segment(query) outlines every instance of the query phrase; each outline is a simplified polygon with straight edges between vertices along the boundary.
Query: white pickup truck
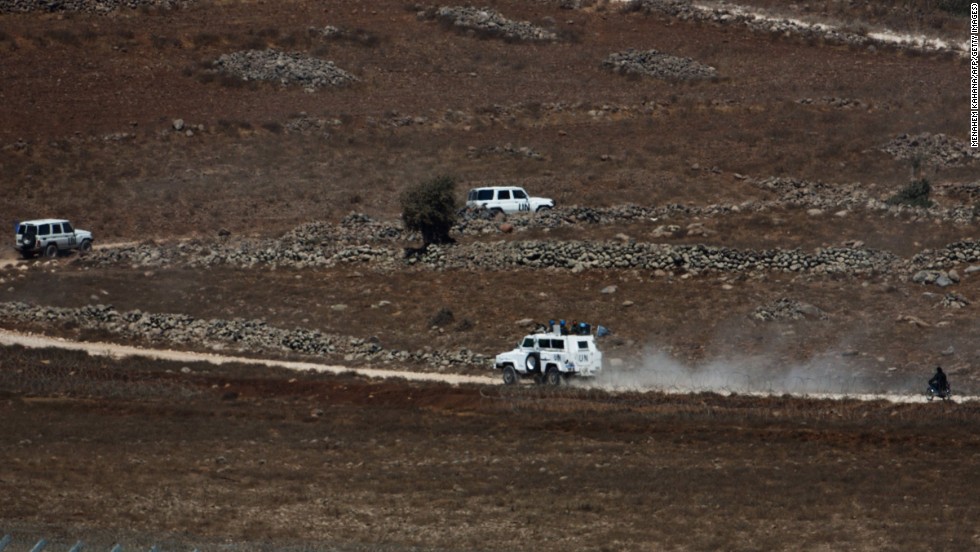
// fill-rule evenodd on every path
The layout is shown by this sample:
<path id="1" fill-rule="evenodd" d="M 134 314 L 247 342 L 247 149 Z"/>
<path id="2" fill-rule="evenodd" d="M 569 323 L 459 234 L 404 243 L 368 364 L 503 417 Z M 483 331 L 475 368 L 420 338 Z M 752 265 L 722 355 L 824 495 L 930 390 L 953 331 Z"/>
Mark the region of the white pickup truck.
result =
<path id="1" fill-rule="evenodd" d="M 552 330 L 547 333 L 530 334 L 524 337 L 515 349 L 495 356 L 495 369 L 503 370 L 503 382 L 507 385 L 517 384 L 522 378 L 533 378 L 536 382 L 560 385 L 563 380 L 572 377 L 595 377 L 602 371 L 602 353 L 597 348 L 594 336 L 587 332 L 576 335 L 574 327 L 571 333 L 565 333 L 557 326 L 552 326 Z"/>

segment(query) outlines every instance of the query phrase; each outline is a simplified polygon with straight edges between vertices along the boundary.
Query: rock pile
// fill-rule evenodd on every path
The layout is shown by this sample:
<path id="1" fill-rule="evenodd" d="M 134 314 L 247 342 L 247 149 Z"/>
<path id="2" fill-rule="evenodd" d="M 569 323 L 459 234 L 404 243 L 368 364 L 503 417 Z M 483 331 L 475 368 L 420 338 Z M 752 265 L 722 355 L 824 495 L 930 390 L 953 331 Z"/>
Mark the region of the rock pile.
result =
<path id="1" fill-rule="evenodd" d="M 327 26 L 322 28 L 312 27 L 307 28 L 310 36 L 323 38 L 329 40 L 343 40 L 366 46 L 376 46 L 380 41 L 378 36 L 364 29 L 350 29 L 342 27 L 331 26 Z"/>
<path id="2" fill-rule="evenodd" d="M 763 189 L 774 192 L 778 197 L 778 202 L 795 207 L 810 207 L 830 210 L 859 208 L 866 205 L 870 199 L 864 188 L 856 184 L 849 184 L 833 185 L 818 181 L 809 181 L 804 179 L 785 177 L 772 177 L 752 182 L 757 186 Z"/>
<path id="3" fill-rule="evenodd" d="M 17 302 L 0 303 L 0 318 L 11 320 L 28 325 L 50 325 L 106 331 L 124 338 L 180 344 L 195 344 L 217 349 L 230 346 L 249 352 L 280 351 L 305 354 L 342 356 L 347 361 L 363 361 L 371 363 L 420 363 L 437 368 L 471 366 L 485 367 L 489 358 L 465 349 L 454 351 L 436 350 L 429 352 L 386 350 L 376 338 L 365 339 L 347 336 L 328 335 L 314 330 L 300 328 L 288 330 L 271 326 L 262 320 L 220 319 L 204 320 L 181 314 L 146 313 L 139 310 L 120 312 L 108 305 L 89 305 L 77 308 L 44 307 Z"/>
<path id="4" fill-rule="evenodd" d="M 122 8 L 136 9 L 143 7 L 155 7 L 169 9 L 192 3 L 195 0 L 0 0 L 0 13 L 54 12 L 75 12 L 106 13 Z"/>
<path id="5" fill-rule="evenodd" d="M 250 50 L 221 55 L 212 65 L 215 70 L 249 81 L 257 80 L 276 81 L 284 86 L 299 85 L 310 91 L 323 87 L 346 86 L 357 80 L 354 76 L 339 68 L 333 62 L 313 57 L 300 53 L 288 53 L 272 48 L 264 50 Z"/>
<path id="6" fill-rule="evenodd" d="M 453 247 L 433 246 L 416 259 L 407 259 L 408 264 L 419 263 L 435 268 L 502 270 L 516 268 L 581 270 L 592 269 L 634 269 L 672 273 L 737 272 L 786 272 L 820 274 L 868 274 L 891 270 L 898 259 L 892 254 L 864 248 L 843 247 L 820 249 L 810 254 L 799 250 L 741 250 L 725 247 L 698 245 L 672 245 L 616 241 L 596 242 L 574 241 L 533 241 L 477 243 Z"/>
<path id="7" fill-rule="evenodd" d="M 944 295 L 943 299 L 939 302 L 939 306 L 949 309 L 960 309 L 968 307 L 971 303 L 966 298 L 959 294 L 953 292 L 949 292 Z"/>
<path id="8" fill-rule="evenodd" d="M 902 134 L 881 147 L 881 150 L 900 160 L 918 160 L 925 164 L 941 167 L 946 167 L 964 164 L 980 158 L 980 151 L 971 149 L 965 142 L 940 134 L 923 133 L 916 135 Z"/>
<path id="9" fill-rule="evenodd" d="M 861 100 L 857 99 L 833 97 L 823 97 L 818 99 L 810 98 L 802 98 L 796 102 L 802 105 L 823 105 L 839 109 L 865 109 L 868 107 L 867 103 Z"/>
<path id="10" fill-rule="evenodd" d="M 750 317 L 757 320 L 764 321 L 789 320 L 816 319 L 827 319 L 826 313 L 817 307 L 813 305 L 786 298 L 781 298 L 770 304 L 758 307 L 753 312 Z"/>
<path id="11" fill-rule="evenodd" d="M 927 208 L 898 204 L 891 204 L 887 200 L 869 196 L 865 188 L 859 183 L 833 184 L 794 178 L 778 177 L 754 180 L 754 184 L 764 189 L 775 192 L 778 196 L 776 201 L 759 203 L 752 205 L 757 210 L 781 206 L 810 207 L 823 211 L 836 212 L 861 209 L 883 212 L 895 216 L 905 216 L 924 217 L 963 224 L 974 223 L 980 214 L 975 207 L 968 205 L 960 205 L 944 207 L 937 204 Z"/>
<path id="12" fill-rule="evenodd" d="M 509 41 L 520 42 L 540 42 L 555 41 L 558 37 L 556 33 L 525 21 L 513 21 L 506 18 L 500 13 L 489 7 L 478 8 L 468 7 L 441 7 L 437 9 L 422 10 L 418 14 L 419 19 L 435 19 L 452 28 L 461 31 L 467 31 L 483 36 L 499 38 Z"/>
<path id="13" fill-rule="evenodd" d="M 543 160 L 544 156 L 529 147 L 525 146 L 516 147 L 509 143 L 502 146 L 487 146 L 482 148 L 470 147 L 467 154 L 471 157 L 480 157 L 486 154 L 493 154 L 511 157 L 524 158 L 538 160 Z"/>
<path id="14" fill-rule="evenodd" d="M 368 216 L 360 213 L 352 213 L 343 218 L 338 226 L 322 221 L 304 224 L 285 234 L 282 239 L 283 242 L 295 242 L 304 246 L 324 246 L 335 242 L 354 243 L 361 243 L 373 241 L 390 241 L 407 239 L 413 236 L 400 224 L 394 224 L 375 220 Z"/>
<path id="15" fill-rule="evenodd" d="M 101 265 L 127 264 L 139 267 L 176 265 L 201 266 L 225 265 L 247 267 L 261 266 L 303 268 L 367 263 L 375 270 L 401 270 L 411 265 L 422 269 L 503 270 L 514 268 L 580 270 L 593 269 L 635 269 L 681 273 L 724 272 L 788 272 L 806 274 L 835 274 L 910 273 L 926 270 L 937 270 L 980 261 L 980 242 L 959 241 L 937 251 L 927 250 L 906 261 L 886 252 L 870 249 L 859 241 L 808 252 L 797 250 L 742 250 L 720 246 L 659 244 L 625 238 L 602 242 L 580 241 L 510 241 L 476 242 L 451 246 L 433 246 L 408 258 L 402 249 L 403 242 L 417 242 L 420 238 L 397 224 L 376 221 L 362 214 L 351 214 L 338 225 L 322 222 L 307 223 L 274 240 L 249 240 L 192 241 L 171 245 L 145 244 L 98 250 L 79 261 Z M 520 227 L 623 221 L 651 216 L 652 209 L 628 205 L 608 209 L 570 208 L 506 219 L 511 232 Z M 500 221 L 484 210 L 466 210 L 457 230 L 464 235 L 499 233 Z M 661 215 L 672 210 L 669 206 L 652 211 Z M 683 206 L 674 206 L 677 212 L 686 212 Z"/>
<path id="16" fill-rule="evenodd" d="M 718 75 L 716 68 L 702 64 L 691 59 L 673 56 L 654 50 L 639 51 L 630 49 L 626 51 L 609 55 L 601 64 L 603 68 L 622 74 L 644 75 L 667 80 L 687 80 L 710 79 Z"/>
<path id="17" fill-rule="evenodd" d="M 927 270 L 940 270 L 946 267 L 976 262 L 980 259 L 980 243 L 972 240 L 963 240 L 949 244 L 941 250 L 925 250 L 914 256 L 910 261 L 912 265 Z"/>
<path id="18" fill-rule="evenodd" d="M 220 244 L 188 243 L 167 247 L 140 245 L 98 251 L 86 257 L 82 262 L 104 265 L 127 264 L 138 266 L 161 266 L 179 264 L 194 266 L 230 265 L 247 267 L 260 266 L 304 268 L 367 262 L 379 270 L 401 269 L 408 265 L 427 269 L 502 270 L 515 268 L 580 270 L 593 269 L 637 269 L 678 273 L 771 271 L 820 274 L 868 274 L 893 270 L 898 259 L 892 254 L 859 247 L 822 248 L 810 254 L 799 250 L 741 250 L 725 247 L 697 245 L 671 245 L 633 242 L 541 241 L 481 242 L 452 246 L 431 246 L 417 255 L 405 258 L 400 248 L 380 245 L 348 244 L 319 240 L 311 235 L 308 239 L 283 239 L 262 243 L 242 242 L 225 246 Z"/>
<path id="19" fill-rule="evenodd" d="M 336 118 L 330 119 L 315 117 L 309 115 L 304 112 L 289 119 L 284 125 L 285 130 L 290 133 L 310 135 L 319 135 L 324 137 L 328 137 L 332 129 L 342 124 L 341 120 Z"/>

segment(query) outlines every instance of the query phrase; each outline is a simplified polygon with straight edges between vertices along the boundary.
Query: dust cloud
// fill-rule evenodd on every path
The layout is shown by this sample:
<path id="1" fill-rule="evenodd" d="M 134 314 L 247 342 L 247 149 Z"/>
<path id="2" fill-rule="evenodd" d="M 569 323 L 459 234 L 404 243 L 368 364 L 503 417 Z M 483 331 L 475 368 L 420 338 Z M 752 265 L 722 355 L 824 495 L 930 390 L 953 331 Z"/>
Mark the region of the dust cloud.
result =
<path id="1" fill-rule="evenodd" d="M 606 367 L 593 383 L 594 386 L 611 390 L 661 391 L 679 393 L 713 392 L 725 394 L 795 395 L 852 395 L 912 393 L 917 389 L 912 381 L 883 381 L 866 373 L 839 353 L 828 353 L 801 364 L 786 365 L 775 361 L 771 356 L 719 359 L 696 365 L 687 365 L 663 352 L 650 350 L 637 363 Z"/>

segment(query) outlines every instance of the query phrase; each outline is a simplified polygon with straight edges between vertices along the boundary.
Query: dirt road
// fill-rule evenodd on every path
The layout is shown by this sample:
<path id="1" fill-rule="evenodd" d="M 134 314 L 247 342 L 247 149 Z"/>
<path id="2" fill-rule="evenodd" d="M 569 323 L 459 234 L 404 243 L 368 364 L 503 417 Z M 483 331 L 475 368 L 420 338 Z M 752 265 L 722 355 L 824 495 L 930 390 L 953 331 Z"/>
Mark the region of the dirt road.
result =
<path id="1" fill-rule="evenodd" d="M 467 383 L 476 384 L 487 384 L 496 383 L 496 379 L 488 377 L 427 373 L 369 368 L 354 368 L 336 365 L 328 365 L 311 362 L 303 362 L 268 359 L 259 359 L 164 349 L 150 349 L 107 343 L 77 342 L 35 334 L 23 334 L 0 329 L 0 345 L 18 345 L 31 348 L 45 348 L 52 347 L 80 351 L 96 356 L 107 356 L 118 358 L 133 356 L 151 359 L 187 362 L 205 362 L 217 365 L 231 363 L 270 366 L 299 371 L 311 371 L 337 374 L 349 372 L 372 378 L 401 378 L 413 381 L 424 381 L 448 383 L 455 385 Z"/>
<path id="2" fill-rule="evenodd" d="M 372 378 L 400 378 L 412 381 L 445 383 L 453 385 L 466 384 L 497 385 L 500 381 L 498 377 L 419 372 L 371 368 L 359 368 L 308 362 L 263 359 L 163 349 L 151 349 L 100 342 L 78 342 L 35 334 L 26 334 L 0 329 L 0 345 L 18 345 L 31 348 L 47 348 L 52 347 L 86 352 L 91 355 L 119 358 L 134 356 L 151 359 L 187 362 L 205 362 L 217 365 L 235 363 L 282 368 L 299 371 L 339 374 L 346 372 Z M 859 393 L 852 394 L 832 393 L 790 393 L 758 391 L 744 391 L 737 394 L 759 397 L 790 396 L 810 399 L 878 401 L 882 400 L 894 403 L 909 404 L 927 402 L 923 395 Z M 578 387 L 592 387 L 614 392 L 632 392 L 659 391 L 675 394 L 684 394 L 712 390 L 706 389 L 660 388 L 653 386 L 626 385 L 614 377 L 588 382 L 579 381 L 572 384 Z M 954 402 L 979 401 L 980 397 L 972 396 L 953 397 Z M 713 391 L 723 395 L 729 393 L 721 389 Z"/>

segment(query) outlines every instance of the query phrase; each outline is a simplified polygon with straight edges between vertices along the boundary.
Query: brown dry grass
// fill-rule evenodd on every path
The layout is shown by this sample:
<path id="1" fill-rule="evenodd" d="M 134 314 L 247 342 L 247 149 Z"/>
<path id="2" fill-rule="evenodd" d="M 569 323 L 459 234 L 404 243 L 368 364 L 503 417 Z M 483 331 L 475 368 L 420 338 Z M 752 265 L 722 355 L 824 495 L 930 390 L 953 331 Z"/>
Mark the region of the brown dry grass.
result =
<path id="1" fill-rule="evenodd" d="M 58 351 L 29 351 L 13 348 L 0 366 L 38 374 L 25 389 L 12 380 L 0 381 L 1 405 L 10 444 L 0 452 L 8 495 L 2 512 L 19 536 L 77 537 L 96 543 L 109 539 L 209 547 L 221 540 L 248 551 L 273 543 L 309 550 L 405 550 L 409 549 L 472 550 L 558 549 L 641 550 L 649 547 L 757 550 L 840 547 L 858 550 L 927 550 L 939 543 L 954 548 L 969 548 L 976 538 L 970 531 L 937 531 L 948 524 L 961 526 L 979 512 L 971 491 L 978 482 L 970 460 L 977 450 L 975 406 L 920 406 L 702 396 L 670 397 L 660 395 L 514 389 L 486 390 L 294 374 L 242 366 L 188 366 L 190 372 L 177 376 L 182 365 L 142 361 L 114 361 Z M 80 390 L 58 368 L 70 365 L 76 376 L 113 375 L 115 387 Z M 147 385 L 176 385 L 188 391 L 162 399 L 146 395 Z M 68 519 L 80 522 L 65 534 L 46 525 Z M 36 469 L 70 463 L 38 480 Z"/>

